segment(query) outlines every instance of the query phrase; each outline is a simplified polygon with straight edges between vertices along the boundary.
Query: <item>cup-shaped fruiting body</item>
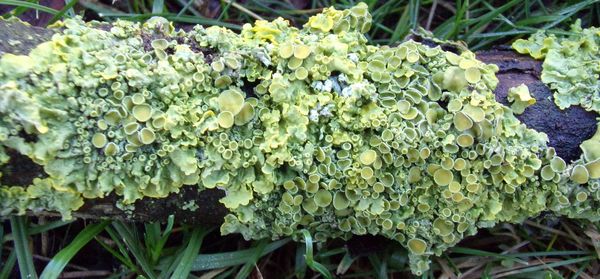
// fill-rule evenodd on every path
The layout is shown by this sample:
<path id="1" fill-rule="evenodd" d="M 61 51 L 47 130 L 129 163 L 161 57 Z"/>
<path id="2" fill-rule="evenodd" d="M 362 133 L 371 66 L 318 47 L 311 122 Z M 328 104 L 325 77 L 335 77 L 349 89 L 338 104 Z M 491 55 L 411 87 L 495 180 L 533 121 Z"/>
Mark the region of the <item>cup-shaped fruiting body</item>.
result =
<path id="1" fill-rule="evenodd" d="M 229 89 L 224 91 L 219 95 L 217 99 L 218 107 L 220 111 L 229 111 L 232 115 L 236 115 L 242 110 L 244 103 L 244 96 L 242 92 L 237 89 Z"/>
<path id="2" fill-rule="evenodd" d="M 570 176 L 570 179 L 574 182 L 578 184 L 584 184 L 588 182 L 589 178 L 589 173 L 586 167 L 581 165 L 576 165 L 573 169 Z"/>
<path id="3" fill-rule="evenodd" d="M 234 117 L 232 112 L 228 111 L 223 111 L 217 116 L 217 120 L 219 124 L 222 128 L 229 128 L 233 126 L 234 122 Z"/>
<path id="4" fill-rule="evenodd" d="M 423 240 L 422 239 L 414 238 L 415 239 L 410 239 L 407 243 L 408 248 L 410 252 L 416 255 L 420 255 L 424 254 L 427 249 L 427 243 Z"/>

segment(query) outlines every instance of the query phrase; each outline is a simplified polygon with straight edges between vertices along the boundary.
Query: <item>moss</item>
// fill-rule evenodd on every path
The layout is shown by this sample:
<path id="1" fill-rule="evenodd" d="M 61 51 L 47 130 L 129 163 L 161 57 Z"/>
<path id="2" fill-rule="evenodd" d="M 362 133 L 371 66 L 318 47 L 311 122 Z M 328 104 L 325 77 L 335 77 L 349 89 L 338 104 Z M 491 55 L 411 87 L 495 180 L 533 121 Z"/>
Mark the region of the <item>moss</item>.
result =
<path id="1" fill-rule="evenodd" d="M 311 18 L 301 30 L 282 19 L 246 24 L 239 35 L 221 27 L 197 27 L 187 32 L 176 30 L 165 19 L 153 18 L 144 24 L 116 21 L 109 31 L 94 29 L 95 24 L 72 18 L 58 24 L 57 35 L 25 56 L 5 55 L 0 60 L 0 140 L 2 147 L 14 149 L 43 167 L 49 177 L 26 187 L 1 187 L 2 214 L 42 209 L 61 211 L 66 218 L 86 199 L 99 198 L 115 192 L 121 199 L 117 206 L 130 209 L 135 201 L 144 197 L 161 198 L 185 186 L 223 189 L 227 195 L 220 201 L 231 211 L 221 228 L 222 233 L 241 233 L 247 238 L 298 236 L 297 232 L 306 228 L 321 241 L 337 237 L 348 238 L 354 234 L 376 234 L 397 240 L 410 250 L 411 269 L 419 275 L 428 268 L 429 256 L 438 254 L 479 229 L 501 222 L 517 222 L 548 209 L 571 216 L 598 219 L 598 161 L 567 165 L 546 145 L 547 137 L 521 124 L 510 109 L 495 101 L 496 67 L 479 62 L 469 50 L 458 54 L 408 41 L 394 47 L 368 45 L 364 33 L 370 28 L 371 18 L 364 3 L 343 11 L 330 8 Z M 210 54 L 197 51 L 198 47 L 213 50 Z M 35 136 L 33 141 L 26 141 L 24 135 Z M 588 155 L 596 154 L 592 143 Z"/>

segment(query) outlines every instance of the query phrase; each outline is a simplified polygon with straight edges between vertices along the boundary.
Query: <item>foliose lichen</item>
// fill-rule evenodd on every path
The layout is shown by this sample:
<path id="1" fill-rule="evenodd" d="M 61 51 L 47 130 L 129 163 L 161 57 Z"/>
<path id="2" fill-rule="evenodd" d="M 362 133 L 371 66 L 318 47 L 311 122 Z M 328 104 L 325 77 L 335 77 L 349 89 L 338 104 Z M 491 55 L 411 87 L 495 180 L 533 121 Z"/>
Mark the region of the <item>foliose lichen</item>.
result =
<path id="1" fill-rule="evenodd" d="M 578 105 L 589 111 L 600 113 L 600 28 L 594 27 L 583 29 L 580 20 L 577 20 L 568 32 L 561 32 L 569 35 L 555 35 L 548 31 L 540 30 L 527 40 L 521 39 L 515 41 L 512 46 L 518 53 L 527 54 L 536 59 L 543 59 L 541 79 L 545 84 L 553 90 L 553 99 L 558 108 L 565 109 L 573 105 Z M 572 163 L 567 167 L 569 180 L 576 185 L 587 186 L 587 190 L 573 189 L 577 201 L 585 201 L 589 198 L 590 191 L 596 191 L 597 184 L 600 177 L 600 122 L 599 127 L 593 137 L 583 142 L 580 146 L 583 152 L 581 158 Z M 554 170 L 565 168 L 566 164 L 563 160 L 553 159 L 549 167 Z M 578 209 L 564 209 L 561 213 L 576 218 Z M 589 213 L 580 217 L 597 219 Z M 542 168 L 542 178 L 547 174 Z"/>
<path id="2" fill-rule="evenodd" d="M 536 59 L 544 59 L 541 80 L 554 91 L 554 101 L 559 108 L 564 109 L 574 105 L 579 105 L 589 111 L 594 111 L 600 113 L 600 84 L 599 80 L 600 70 L 600 28 L 594 27 L 582 29 L 580 19 L 573 24 L 566 37 L 552 34 L 548 31 L 540 30 L 527 40 L 521 39 L 515 41 L 512 45 L 517 52 L 530 55 Z"/>
<path id="3" fill-rule="evenodd" d="M 507 96 L 507 100 L 512 103 L 510 107 L 513 111 L 514 114 L 522 114 L 526 108 L 536 103 L 536 99 L 530 95 L 529 88 L 524 84 L 520 85 L 512 88 L 510 88 Z"/>
<path id="4" fill-rule="evenodd" d="M 308 229 L 317 241 L 375 233 L 398 241 L 408 249 L 412 272 L 419 274 L 428 269 L 430 255 L 439 255 L 467 235 L 500 222 L 518 222 L 547 210 L 580 218 L 599 219 L 600 169 L 597 136 L 591 141 L 580 164 L 568 165 L 548 147 L 546 135 L 527 128 L 513 115 L 513 111 L 494 100 L 497 66 L 480 63 L 472 52 L 453 53 L 408 40 L 396 47 L 369 45 L 364 35 L 371 25 L 371 16 L 363 2 L 348 10 L 329 8 L 310 18 L 301 30 L 282 19 L 245 24 L 240 34 L 218 27 L 196 27 L 188 32 L 174 29 L 164 18 L 153 18 L 143 24 L 117 21 L 108 29 L 96 22 L 85 23 L 77 18 L 60 22 L 53 39 L 36 47 L 29 55 L 4 55 L 0 60 L 0 157 L 7 161 L 6 148 L 14 149 L 43 167 L 48 176 L 25 188 L 0 187 L 2 214 L 40 209 L 60 210 L 66 217 L 86 199 L 99 198 L 113 192 L 122 197 L 121 204 L 126 206 L 143 197 L 162 198 L 186 185 L 201 189 L 220 188 L 227 194 L 221 201 L 230 210 L 221 229 L 222 234 L 241 233 L 247 238 L 298 237 L 298 231 Z"/>

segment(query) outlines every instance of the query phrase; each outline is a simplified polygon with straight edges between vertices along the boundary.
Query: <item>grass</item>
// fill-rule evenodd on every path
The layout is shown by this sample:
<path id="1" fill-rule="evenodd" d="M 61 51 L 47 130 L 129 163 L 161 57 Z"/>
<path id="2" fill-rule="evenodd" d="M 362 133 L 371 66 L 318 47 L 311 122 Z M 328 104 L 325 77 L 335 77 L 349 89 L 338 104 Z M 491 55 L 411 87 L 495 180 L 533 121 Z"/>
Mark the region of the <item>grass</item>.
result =
<path id="1" fill-rule="evenodd" d="M 64 276 L 93 277 L 129 278 L 136 275 L 146 278 L 390 278 L 405 278 L 410 276 L 406 251 L 393 241 L 380 238 L 364 237 L 344 242 L 337 239 L 324 244 L 314 244 L 311 235 L 304 230 L 299 236 L 303 243 L 296 243 L 290 239 L 245 241 L 239 236 L 221 236 L 215 228 L 182 226 L 170 217 L 167 223 L 130 224 L 119 221 L 108 221 L 86 224 L 82 221 L 70 222 L 52 221 L 44 225 L 35 224 L 36 218 L 14 217 L 0 227 L 3 251 L 0 267 L 0 279 L 9 278 L 20 273 L 23 278 L 35 278 L 36 270 L 43 270 L 40 278 L 59 278 L 59 273 Z M 595 278 L 600 269 L 598 258 L 599 225 L 566 220 L 538 218 L 519 225 L 506 224 L 482 231 L 475 237 L 471 237 L 432 261 L 431 270 L 421 278 L 492 278 Z M 53 246 L 46 254 L 53 256 L 47 258 L 42 251 L 49 241 L 60 241 L 62 236 L 67 236 L 66 242 Z M 43 233 L 54 233 L 51 238 L 41 238 Z M 103 259 L 101 264 L 90 264 L 99 258 Z M 96 257 L 88 259 L 93 253 L 97 253 Z"/>
<path id="2" fill-rule="evenodd" d="M 0 279 L 20 276 L 34 279 L 40 270 L 41 278 L 58 278 L 59 274 L 81 278 L 132 278 L 136 276 L 143 278 L 335 278 L 410 278 L 406 251 L 393 241 L 361 238 L 347 242 L 336 240 L 323 244 L 314 244 L 311 235 L 305 232 L 297 236 L 305 243 L 295 243 L 291 239 L 246 241 L 239 236 L 221 236 L 216 228 L 180 226 L 171 216 L 166 223 L 130 224 L 118 221 L 87 224 L 81 220 L 70 222 L 40 218 L 13 217 L 0 226 Z M 366 35 L 373 44 L 394 44 L 400 42 L 417 27 L 422 27 L 442 39 L 463 41 L 476 50 L 508 43 L 517 38 L 525 37 L 539 29 L 565 28 L 580 17 L 584 26 L 600 25 L 600 1 L 518 0 L 499 1 L 479 0 L 408 0 L 386 1 L 367 0 L 374 19 L 373 29 Z M 559 220 L 541 217 L 518 225 L 503 225 L 482 231 L 475 237 L 468 238 L 432 261 L 432 269 L 421 278 L 593 278 L 599 274 L 600 225 L 568 220 Z M 113 21 L 119 18 L 141 21 L 155 15 L 163 16 L 181 25 L 198 24 L 224 26 L 238 31 L 244 23 L 260 19 L 284 18 L 299 27 L 312 15 L 329 6 L 340 8 L 352 6 L 356 1 L 342 0 L 305 1 L 295 0 L 200 1 L 209 5 L 198 6 L 194 0 L 134 0 L 130 1 L 92 0 L 66 0 L 59 8 L 40 5 L 38 1 L 0 0 L 0 4 L 11 6 L 2 16 L 37 16 L 42 12 L 51 16 L 39 25 L 49 24 L 62 18 L 81 14 L 87 20 Z"/>

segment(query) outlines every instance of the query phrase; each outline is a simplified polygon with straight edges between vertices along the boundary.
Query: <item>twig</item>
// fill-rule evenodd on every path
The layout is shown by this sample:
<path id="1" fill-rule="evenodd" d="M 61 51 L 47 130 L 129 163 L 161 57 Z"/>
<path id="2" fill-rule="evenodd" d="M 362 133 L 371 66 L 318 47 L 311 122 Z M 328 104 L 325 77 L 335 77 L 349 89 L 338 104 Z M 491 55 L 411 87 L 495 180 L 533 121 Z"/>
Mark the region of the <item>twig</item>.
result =
<path id="1" fill-rule="evenodd" d="M 571 265 L 567 265 L 564 267 L 570 270 L 575 274 L 576 274 L 580 271 L 579 270 Z M 577 275 L 584 279 L 594 279 L 594 278 L 586 273 L 584 273 L 582 272 Z"/>
<path id="2" fill-rule="evenodd" d="M 438 2 L 438 0 L 433 0 L 427 20 L 425 28 L 426 30 L 430 30 L 430 29 L 434 14 L 436 10 Z"/>
<path id="3" fill-rule="evenodd" d="M 454 273 L 450 268 L 445 260 L 441 259 L 438 258 L 437 261 L 440 266 L 441 267 L 443 272 L 443 276 L 446 278 L 455 279 L 457 279 L 457 277 Z"/>
<path id="4" fill-rule="evenodd" d="M 470 274 L 474 273 L 483 267 L 493 259 L 488 259 L 481 261 L 481 259 L 476 260 L 479 264 L 477 265 L 465 272 L 460 275 L 460 278 L 468 278 L 467 276 L 472 275 Z M 530 243 L 529 241 L 524 241 L 522 242 L 517 244 L 506 250 L 499 254 L 507 254 L 511 252 L 516 251 Z M 473 278 L 479 278 L 481 274 L 479 273 Z"/>
<path id="5" fill-rule="evenodd" d="M 570 227 L 567 222 L 561 222 L 561 225 L 567 232 L 577 243 L 580 248 L 583 248 L 584 245 L 583 244 L 581 238 L 576 235 Z"/>
<path id="6" fill-rule="evenodd" d="M 41 233 L 41 255 L 46 256 L 48 255 L 48 244 L 49 240 L 48 237 L 48 233 L 49 232 L 45 231 Z M 44 216 L 40 216 L 38 219 L 38 223 L 39 225 L 43 225 L 46 223 L 46 219 Z"/>
<path id="7" fill-rule="evenodd" d="M 49 262 L 53 259 L 40 255 L 34 254 L 31 256 L 35 259 L 40 260 L 45 262 Z M 86 268 L 78 265 L 72 264 L 67 264 L 67 266 L 77 270 L 84 271 L 90 271 Z M 12 247 L 5 247 L 3 248 L 11 252 L 14 248 Z"/>
<path id="8" fill-rule="evenodd" d="M 264 20 L 262 17 L 241 5 L 234 1 L 228 0 L 224 0 L 224 1 L 239 10 L 249 15 L 255 19 L 260 20 Z"/>
<path id="9" fill-rule="evenodd" d="M 445 8 L 454 14 L 457 12 L 456 7 L 452 4 L 442 0 L 439 0 L 440 7 L 441 6 Z"/>
<path id="10" fill-rule="evenodd" d="M 574 237 L 562 231 L 555 229 L 533 222 L 529 220 L 527 220 L 523 223 L 540 229 L 541 229 L 545 230 L 549 232 L 553 233 L 572 239 L 576 241 L 577 237 L 574 238 Z M 592 246 L 592 245 L 591 241 L 587 240 L 580 240 L 582 241 L 586 244 Z"/>
<path id="11" fill-rule="evenodd" d="M 526 265 L 524 264 L 516 264 L 512 267 L 508 268 L 499 268 L 494 270 L 489 274 L 493 276 L 491 277 L 498 278 L 505 277 L 510 275 L 519 274 L 521 273 L 521 269 L 526 268 L 534 267 L 542 265 L 545 265 L 549 263 L 558 262 L 562 261 L 562 259 L 558 259 L 550 258 L 551 259 L 540 260 L 538 259 L 530 261 Z"/>

